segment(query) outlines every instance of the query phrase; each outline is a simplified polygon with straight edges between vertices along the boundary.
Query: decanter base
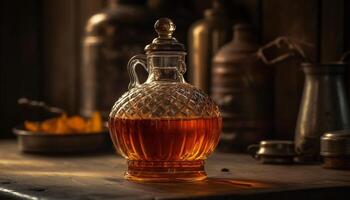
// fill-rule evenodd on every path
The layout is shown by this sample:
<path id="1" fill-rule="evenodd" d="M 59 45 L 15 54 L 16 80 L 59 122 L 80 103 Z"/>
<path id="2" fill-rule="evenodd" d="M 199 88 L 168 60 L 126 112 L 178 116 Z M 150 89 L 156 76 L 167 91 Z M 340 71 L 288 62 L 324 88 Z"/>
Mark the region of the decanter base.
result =
<path id="1" fill-rule="evenodd" d="M 189 181 L 197 181 L 205 179 L 207 176 L 204 169 L 204 160 L 197 160 L 195 161 L 128 161 L 128 169 L 125 173 L 125 178 L 129 180 L 135 181 L 152 182 L 166 182 Z"/>

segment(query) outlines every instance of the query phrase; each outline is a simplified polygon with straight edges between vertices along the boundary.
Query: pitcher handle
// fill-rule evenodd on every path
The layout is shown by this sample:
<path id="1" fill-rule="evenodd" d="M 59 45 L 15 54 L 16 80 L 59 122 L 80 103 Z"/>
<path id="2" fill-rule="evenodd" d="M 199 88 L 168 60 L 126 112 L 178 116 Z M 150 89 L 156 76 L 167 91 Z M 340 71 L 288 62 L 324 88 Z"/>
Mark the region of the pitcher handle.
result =
<path id="1" fill-rule="evenodd" d="M 257 53 L 258 56 L 265 64 L 270 65 L 280 62 L 290 57 L 295 56 L 297 55 L 301 57 L 306 61 L 308 60 L 308 57 L 302 46 L 314 46 L 313 44 L 305 42 L 297 41 L 285 36 L 283 36 L 277 38 L 271 42 L 260 48 Z M 272 48 L 270 47 L 275 47 L 279 49 L 283 49 L 283 47 L 286 47 L 287 52 L 280 55 L 274 58 L 270 59 L 267 58 L 264 52 L 267 49 Z"/>
<path id="2" fill-rule="evenodd" d="M 138 54 L 140 55 L 136 55 L 131 58 L 128 63 L 127 68 L 130 79 L 130 84 L 129 82 L 128 88 L 129 90 L 139 85 L 140 85 L 139 78 L 136 72 L 136 66 L 140 65 L 148 72 L 147 64 L 147 60 L 146 55 L 142 54 Z"/>

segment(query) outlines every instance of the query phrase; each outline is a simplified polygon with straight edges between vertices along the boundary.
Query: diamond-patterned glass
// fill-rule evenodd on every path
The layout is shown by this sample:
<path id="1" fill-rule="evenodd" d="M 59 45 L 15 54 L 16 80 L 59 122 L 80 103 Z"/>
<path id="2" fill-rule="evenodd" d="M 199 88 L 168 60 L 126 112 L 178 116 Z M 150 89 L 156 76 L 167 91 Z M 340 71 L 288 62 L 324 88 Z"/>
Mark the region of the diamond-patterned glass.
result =
<path id="1" fill-rule="evenodd" d="M 220 115 L 219 109 L 209 96 L 204 93 L 200 90 L 187 83 L 162 83 L 152 82 L 150 83 L 145 83 L 130 90 L 121 97 L 115 104 L 110 114 L 110 117 L 124 118 L 129 119 L 171 118 L 194 118 L 219 117 Z"/>

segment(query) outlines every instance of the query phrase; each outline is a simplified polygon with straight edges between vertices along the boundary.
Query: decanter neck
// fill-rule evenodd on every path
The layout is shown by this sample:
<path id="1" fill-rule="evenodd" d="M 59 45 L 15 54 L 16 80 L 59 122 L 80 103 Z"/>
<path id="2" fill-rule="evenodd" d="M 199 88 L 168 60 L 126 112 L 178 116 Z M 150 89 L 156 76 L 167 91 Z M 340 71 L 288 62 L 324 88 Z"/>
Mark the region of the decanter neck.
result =
<path id="1" fill-rule="evenodd" d="M 160 81 L 173 82 L 185 82 L 183 75 L 184 74 L 186 70 L 186 66 L 184 61 L 185 53 L 184 53 L 165 52 L 167 53 L 156 53 L 147 55 L 147 62 L 149 73 L 149 74 L 148 78 L 146 82 Z"/>

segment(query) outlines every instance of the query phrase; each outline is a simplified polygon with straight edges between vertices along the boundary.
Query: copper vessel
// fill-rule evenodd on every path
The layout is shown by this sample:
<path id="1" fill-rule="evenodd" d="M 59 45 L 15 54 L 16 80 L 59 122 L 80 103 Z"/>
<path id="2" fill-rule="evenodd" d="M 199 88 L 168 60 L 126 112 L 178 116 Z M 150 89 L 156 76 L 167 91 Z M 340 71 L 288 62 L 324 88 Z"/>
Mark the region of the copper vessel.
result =
<path id="1" fill-rule="evenodd" d="M 213 8 L 205 10 L 204 17 L 205 18 L 198 21 L 193 24 L 189 31 L 189 38 L 188 42 L 189 48 L 189 63 L 191 67 L 189 70 L 189 76 L 190 82 L 199 88 L 208 93 L 210 88 L 210 83 L 212 58 L 219 49 L 222 46 L 229 41 L 232 34 L 232 20 L 230 20 L 224 8 L 225 7 L 222 0 L 213 0 Z"/>
<path id="2" fill-rule="evenodd" d="M 219 105 L 221 109 L 223 117 L 223 132 L 219 146 L 220 150 L 229 152 L 238 151 L 244 151 L 249 144 L 259 143 L 259 141 L 266 138 L 272 129 L 273 98 L 272 93 L 272 73 L 271 68 L 266 66 L 258 57 L 257 51 L 261 46 L 255 41 L 255 37 L 252 27 L 246 24 L 239 24 L 234 27 L 234 39 L 229 43 L 220 49 L 213 59 L 211 94 L 213 98 Z"/>
<path id="3" fill-rule="evenodd" d="M 136 53 L 141 53 L 145 44 L 152 38 L 152 17 L 148 9 L 146 0 L 109 0 L 108 7 L 101 12 L 94 15 L 88 20 L 85 30 L 85 36 L 83 40 L 82 55 L 82 63 L 80 72 L 81 76 L 80 81 L 80 97 L 79 111 L 82 116 L 89 116 L 94 110 L 99 110 L 105 118 L 107 117 L 111 106 L 115 100 L 119 98 L 127 89 L 129 80 L 127 71 L 125 67 L 132 56 Z"/>

